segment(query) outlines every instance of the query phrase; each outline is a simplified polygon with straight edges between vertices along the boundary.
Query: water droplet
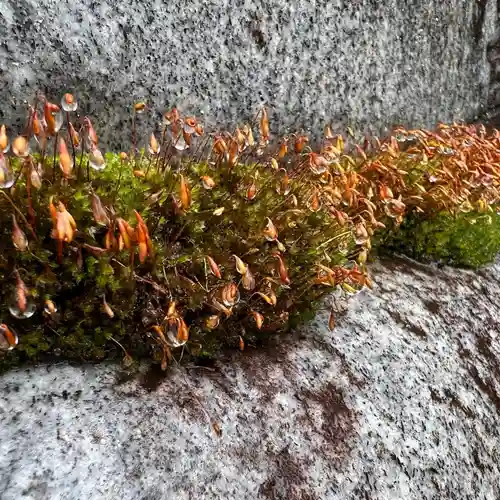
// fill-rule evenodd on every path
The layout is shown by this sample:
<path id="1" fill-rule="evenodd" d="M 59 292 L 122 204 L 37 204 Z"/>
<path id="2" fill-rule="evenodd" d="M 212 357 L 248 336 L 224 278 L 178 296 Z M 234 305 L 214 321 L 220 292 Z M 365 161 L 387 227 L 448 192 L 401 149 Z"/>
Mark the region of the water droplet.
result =
<path id="1" fill-rule="evenodd" d="M 195 127 L 192 126 L 185 122 L 183 126 L 185 132 L 189 134 L 193 134 L 195 131 Z"/>
<path id="2" fill-rule="evenodd" d="M 0 324 L 0 351 L 8 351 L 13 349 L 18 343 L 18 337 L 16 333 L 4 324 Z"/>
<path id="3" fill-rule="evenodd" d="M 187 340 L 185 341 L 179 340 L 177 337 L 177 332 L 169 329 L 167 332 L 167 340 L 170 346 L 175 348 L 181 346 L 185 344 Z"/>
<path id="4" fill-rule="evenodd" d="M 448 147 L 441 147 L 437 150 L 443 155 L 448 156 L 452 156 L 457 152 L 453 149 Z"/>
<path id="5" fill-rule="evenodd" d="M 1 152 L 5 153 L 9 150 L 10 146 L 8 138 L 6 132 L 6 128 L 3 124 L 0 128 L 0 148 Z"/>
<path id="6" fill-rule="evenodd" d="M 48 315 L 52 315 L 56 313 L 57 311 L 58 310 L 56 306 L 51 300 L 47 300 L 45 303 L 44 308 L 44 312 Z"/>
<path id="7" fill-rule="evenodd" d="M 134 106 L 134 110 L 136 114 L 143 114 L 146 108 L 146 103 L 144 102 L 137 102 Z"/>
<path id="8" fill-rule="evenodd" d="M 322 165 L 319 165 L 311 164 L 310 167 L 311 172 L 316 175 L 321 175 L 327 171 L 327 170 L 326 166 Z"/>
<path id="9" fill-rule="evenodd" d="M 12 152 L 15 156 L 22 157 L 27 157 L 30 151 L 30 146 L 28 140 L 23 136 L 17 136 L 12 142 Z"/>
<path id="10" fill-rule="evenodd" d="M 183 136 L 183 134 L 180 134 L 180 135 L 175 142 L 174 146 L 178 151 L 182 151 L 186 150 L 189 146 L 186 142 Z"/>
<path id="11" fill-rule="evenodd" d="M 63 110 L 67 112 L 72 112 L 77 110 L 78 104 L 75 98 L 72 94 L 67 93 L 61 98 L 61 103 Z"/>
<path id="12" fill-rule="evenodd" d="M 14 293 L 11 299 L 11 303 L 9 306 L 9 311 L 15 318 L 22 319 L 27 319 L 33 316 L 36 310 L 36 306 L 32 299 L 28 295 L 26 298 L 26 304 L 22 311 L 19 307 L 17 297 Z"/>
<path id="13" fill-rule="evenodd" d="M 63 124 L 64 119 L 64 115 L 62 111 L 59 111 L 54 114 L 55 122 L 55 130 L 56 134 L 61 128 Z"/>
<path id="14" fill-rule="evenodd" d="M 103 170 L 105 168 L 106 164 L 103 156 L 100 150 L 94 147 L 89 155 L 89 159 L 90 167 L 97 171 Z"/>
<path id="15" fill-rule="evenodd" d="M 10 170 L 8 157 L 7 157 L 0 153 L 0 188 L 7 189 L 11 187 L 14 183 L 14 177 L 11 170 Z"/>
<path id="16" fill-rule="evenodd" d="M 42 185 L 42 181 L 41 176 L 38 170 L 34 166 L 31 170 L 30 178 L 32 186 L 36 189 L 40 189 Z"/>
<path id="17" fill-rule="evenodd" d="M 354 235 L 355 243 L 358 245 L 364 245 L 369 239 L 369 235 L 366 228 L 364 224 L 360 223 L 358 223 L 355 228 Z"/>

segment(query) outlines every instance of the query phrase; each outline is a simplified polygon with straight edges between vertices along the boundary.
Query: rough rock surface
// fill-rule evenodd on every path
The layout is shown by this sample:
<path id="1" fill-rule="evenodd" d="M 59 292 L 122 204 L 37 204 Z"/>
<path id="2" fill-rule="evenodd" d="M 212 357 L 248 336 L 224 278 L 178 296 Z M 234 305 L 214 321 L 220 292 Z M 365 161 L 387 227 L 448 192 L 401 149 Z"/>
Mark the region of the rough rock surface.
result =
<path id="1" fill-rule="evenodd" d="M 452 499 L 500 499 L 500 275 L 500 264 L 478 273 L 426 267 L 405 260 L 373 266 L 377 284 L 373 292 L 365 291 L 354 297 L 346 314 L 339 314 L 334 333 L 327 330 L 328 314 L 325 310 L 296 338 L 266 351 L 247 350 L 234 356 L 233 362 L 201 368 L 177 369 L 158 385 L 151 375 L 129 380 L 120 377 L 116 366 L 81 367 L 59 366 L 33 368 L 9 373 L 0 378 L 0 488 L 2 500 L 34 499 L 243 499 L 329 500 Z M 222 429 L 222 437 L 215 436 L 208 419 L 216 420 Z"/>
<path id="2" fill-rule="evenodd" d="M 39 89 L 55 100 L 66 91 L 76 92 L 85 111 L 97 119 L 103 146 L 128 145 L 130 108 L 132 101 L 145 97 L 156 111 L 176 104 L 181 110 L 197 114 L 203 111 L 212 124 L 228 124 L 251 117 L 262 103 L 269 104 L 274 133 L 306 127 L 321 131 L 326 121 L 377 132 L 394 125 L 433 126 L 438 121 L 472 118 L 483 111 L 488 99 L 489 69 L 485 51 L 497 27 L 497 0 L 434 0 L 403 2 L 399 0 L 252 0 L 184 0 L 125 2 L 118 0 L 0 0 L 0 121 L 12 125 L 22 114 L 24 99 L 30 99 Z M 149 131 L 158 117 L 147 117 Z"/>

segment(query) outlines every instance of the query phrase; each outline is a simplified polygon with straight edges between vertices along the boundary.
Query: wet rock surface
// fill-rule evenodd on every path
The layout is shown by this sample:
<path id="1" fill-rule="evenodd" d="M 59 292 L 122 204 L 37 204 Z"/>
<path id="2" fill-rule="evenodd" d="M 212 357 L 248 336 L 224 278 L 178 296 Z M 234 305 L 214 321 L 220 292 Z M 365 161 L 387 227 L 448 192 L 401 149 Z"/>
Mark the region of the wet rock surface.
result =
<path id="1" fill-rule="evenodd" d="M 287 341 L 264 350 L 248 349 L 212 366 L 173 369 L 166 378 L 156 377 L 154 371 L 128 380 L 116 366 L 74 367 L 65 365 L 24 369 L 0 377 L 0 489 L 2 499 L 179 499 L 198 498 L 315 500 L 324 499 L 499 499 L 500 490 L 500 264 L 478 272 L 427 267 L 403 259 L 374 264 L 375 291 L 363 291 L 351 300 L 347 312 L 338 314 L 335 331 L 328 331 L 328 310 L 320 312 L 315 321 Z M 211 420 L 221 426 L 221 437 L 212 430 Z"/>
<path id="2" fill-rule="evenodd" d="M 433 127 L 438 121 L 467 120 L 485 112 L 488 101 L 493 106 L 486 49 L 497 27 L 497 0 L 429 0 L 421 2 L 358 0 L 265 0 L 225 2 L 210 0 L 184 0 L 125 2 L 118 0 L 0 0 L 0 121 L 20 130 L 25 118 L 25 99 L 31 100 L 38 90 L 58 100 L 64 92 L 74 92 L 81 101 L 81 113 L 93 116 L 103 149 L 130 147 L 130 111 L 132 102 L 146 98 L 152 109 L 158 112 L 175 105 L 184 113 L 205 114 L 208 125 L 227 126 L 250 119 L 263 103 L 269 106 L 273 133 L 297 132 L 302 126 L 320 132 L 327 121 L 343 131 L 347 125 L 368 132 L 380 133 L 396 124 Z M 139 136 L 145 140 L 161 116 L 150 113 L 140 119 Z"/>

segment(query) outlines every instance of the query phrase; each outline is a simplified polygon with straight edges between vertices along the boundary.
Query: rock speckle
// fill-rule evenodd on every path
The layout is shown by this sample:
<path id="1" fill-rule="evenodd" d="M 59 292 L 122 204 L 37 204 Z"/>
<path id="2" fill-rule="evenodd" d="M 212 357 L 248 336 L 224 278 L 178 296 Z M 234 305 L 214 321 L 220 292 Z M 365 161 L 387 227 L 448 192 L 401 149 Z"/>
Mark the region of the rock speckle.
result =
<path id="1" fill-rule="evenodd" d="M 145 97 L 154 113 L 141 116 L 138 135 L 145 141 L 161 117 L 158 113 L 175 104 L 182 112 L 204 116 L 209 126 L 226 126 L 250 119 L 263 103 L 270 107 L 271 133 L 295 132 L 303 128 L 321 132 L 327 121 L 343 131 L 347 125 L 365 132 L 381 133 L 392 125 L 433 126 L 438 122 L 472 118 L 486 110 L 486 105 L 497 106 L 490 86 L 490 65 L 486 58 L 487 47 L 497 28 L 497 2 L 493 0 L 429 0 L 421 2 L 358 0 L 264 0 L 229 2 L 209 0 L 123 2 L 118 0 L 0 0 L 0 121 L 19 131 L 25 119 L 24 102 L 40 91 L 57 100 L 67 91 L 75 93 L 81 102 L 80 114 L 93 116 L 103 149 L 130 146 L 130 112 L 132 103 Z M 493 63 L 491 73 L 496 75 Z"/>

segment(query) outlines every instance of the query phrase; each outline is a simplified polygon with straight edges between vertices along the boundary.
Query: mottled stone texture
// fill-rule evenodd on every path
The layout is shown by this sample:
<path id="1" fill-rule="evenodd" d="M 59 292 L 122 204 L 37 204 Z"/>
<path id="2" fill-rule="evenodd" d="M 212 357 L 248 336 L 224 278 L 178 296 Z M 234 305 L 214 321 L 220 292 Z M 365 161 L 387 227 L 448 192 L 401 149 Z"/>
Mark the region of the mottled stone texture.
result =
<path id="1" fill-rule="evenodd" d="M 490 83 L 488 97 L 487 111 L 484 118 L 497 127 L 500 125 L 500 30 L 495 33 L 493 38 L 490 42 L 487 49 L 487 58 L 490 65 Z M 497 0 L 497 14 L 500 15 L 500 0 Z"/>
<path id="2" fill-rule="evenodd" d="M 153 372 L 135 379 L 124 378 L 116 365 L 72 367 L 65 365 L 16 370 L 0 377 L 0 496 L 2 500 L 189 500 L 496 500 L 500 499 L 500 262 L 478 273 L 428 267 L 405 261 L 373 265 L 374 291 L 365 290 L 353 298 L 345 315 L 338 314 L 335 331 L 328 330 L 329 309 L 321 312 L 300 334 L 273 348 L 248 348 L 210 366 L 173 368 L 162 381 Z M 208 419 L 216 420 L 222 429 L 222 437 L 216 437 Z"/>
<path id="3" fill-rule="evenodd" d="M 431 126 L 439 120 L 470 119 L 484 110 L 488 93 L 489 71 L 485 48 L 495 32 L 497 0 L 264 0 L 187 0 L 126 2 L 119 0 L 0 0 L 0 120 L 10 122 L 21 115 L 24 100 L 39 89 L 54 97 L 66 90 L 74 91 L 85 104 L 85 110 L 98 118 L 102 137 L 108 146 L 122 144 L 129 134 L 126 108 L 136 99 L 145 97 L 156 110 L 177 104 L 184 111 L 204 113 L 211 124 L 228 124 L 251 116 L 260 104 L 265 103 L 270 107 L 274 133 L 304 127 L 318 129 L 327 121 L 360 129 L 380 131 L 397 123 L 415 126 Z"/>

